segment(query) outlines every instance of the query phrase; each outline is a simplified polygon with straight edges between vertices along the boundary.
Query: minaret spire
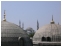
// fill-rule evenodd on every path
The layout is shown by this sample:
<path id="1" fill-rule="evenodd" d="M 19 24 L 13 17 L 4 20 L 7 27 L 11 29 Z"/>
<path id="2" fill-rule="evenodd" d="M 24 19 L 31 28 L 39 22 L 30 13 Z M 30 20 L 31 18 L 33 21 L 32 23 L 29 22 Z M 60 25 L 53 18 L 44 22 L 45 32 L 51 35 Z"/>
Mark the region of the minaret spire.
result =
<path id="1" fill-rule="evenodd" d="M 19 19 L 19 27 L 21 27 L 21 21 Z"/>
<path id="2" fill-rule="evenodd" d="M 59 21 L 58 24 L 59 26 Z"/>
<path id="3" fill-rule="evenodd" d="M 55 23 L 53 19 L 53 15 L 52 14 L 52 19 L 51 24 L 54 24 Z"/>
<path id="4" fill-rule="evenodd" d="M 37 19 L 37 31 L 39 28 L 39 23 Z"/>
<path id="5" fill-rule="evenodd" d="M 5 11 L 4 9 L 4 17 L 3 21 L 6 21 L 5 15 L 6 17 Z"/>

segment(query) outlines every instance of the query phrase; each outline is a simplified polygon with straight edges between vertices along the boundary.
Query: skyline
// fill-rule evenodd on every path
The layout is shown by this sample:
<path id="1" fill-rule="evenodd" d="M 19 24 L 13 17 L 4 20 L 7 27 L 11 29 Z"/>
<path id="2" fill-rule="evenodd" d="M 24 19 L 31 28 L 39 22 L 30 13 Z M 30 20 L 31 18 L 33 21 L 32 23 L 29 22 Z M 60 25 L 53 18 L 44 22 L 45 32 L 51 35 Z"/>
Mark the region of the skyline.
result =
<path id="1" fill-rule="evenodd" d="M 28 1 L 24 2 L 26 1 L 11 1 L 13 2 L 9 1 L 1 1 L 1 22 L 3 20 L 4 10 L 6 10 L 6 17 L 7 21 L 15 24 L 19 25 L 19 21 L 20 19 L 21 23 L 24 23 L 24 29 L 29 28 L 27 27 L 31 27 L 35 30 L 37 30 L 37 19 L 39 23 L 39 28 L 47 24 L 51 24 L 50 23 L 52 19 L 52 15 L 53 15 L 53 19 L 57 25 L 59 21 L 60 26 L 61 24 L 61 2 L 59 1 L 49 1 L 51 2 L 45 1 L 32 1 L 26 2 Z"/>

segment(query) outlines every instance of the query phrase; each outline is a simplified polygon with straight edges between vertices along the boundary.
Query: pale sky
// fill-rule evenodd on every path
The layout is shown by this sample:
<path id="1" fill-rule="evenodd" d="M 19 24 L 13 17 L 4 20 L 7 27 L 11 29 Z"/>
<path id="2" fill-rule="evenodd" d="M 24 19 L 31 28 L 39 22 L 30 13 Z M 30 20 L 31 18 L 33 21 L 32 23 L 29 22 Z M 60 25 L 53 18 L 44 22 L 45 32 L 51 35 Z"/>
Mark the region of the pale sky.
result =
<path id="1" fill-rule="evenodd" d="M 39 23 L 39 27 L 41 27 L 47 24 L 51 24 L 50 23 L 52 19 L 52 14 L 53 16 L 53 18 L 56 24 L 58 24 L 58 21 L 60 25 L 61 23 L 61 2 L 59 1 L 11 1 L 13 2 L 9 1 L 2 1 L 1 4 L 1 20 L 3 20 L 4 10 L 6 10 L 6 20 L 12 23 L 19 25 L 19 21 L 20 19 L 21 23 L 24 23 L 24 29 L 29 28 L 27 27 L 31 27 L 35 30 L 37 30 L 37 19 Z"/>

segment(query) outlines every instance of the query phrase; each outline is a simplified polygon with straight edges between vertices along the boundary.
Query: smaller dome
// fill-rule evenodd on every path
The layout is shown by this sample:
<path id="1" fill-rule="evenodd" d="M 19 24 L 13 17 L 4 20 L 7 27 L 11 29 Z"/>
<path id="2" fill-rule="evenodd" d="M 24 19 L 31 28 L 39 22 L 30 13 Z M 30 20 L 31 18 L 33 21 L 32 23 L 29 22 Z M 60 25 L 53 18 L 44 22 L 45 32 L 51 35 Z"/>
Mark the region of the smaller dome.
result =
<path id="1" fill-rule="evenodd" d="M 29 27 L 25 30 L 34 30 L 30 27 Z"/>
<path id="2" fill-rule="evenodd" d="M 55 24 L 55 22 L 53 20 L 53 15 L 52 18 L 52 22 L 51 20 L 50 24 L 48 24 L 38 29 L 34 35 L 33 40 L 34 41 L 41 41 L 39 42 L 43 41 L 41 42 L 45 41 L 58 42 L 62 41 L 61 40 L 61 25 L 57 24 Z"/>

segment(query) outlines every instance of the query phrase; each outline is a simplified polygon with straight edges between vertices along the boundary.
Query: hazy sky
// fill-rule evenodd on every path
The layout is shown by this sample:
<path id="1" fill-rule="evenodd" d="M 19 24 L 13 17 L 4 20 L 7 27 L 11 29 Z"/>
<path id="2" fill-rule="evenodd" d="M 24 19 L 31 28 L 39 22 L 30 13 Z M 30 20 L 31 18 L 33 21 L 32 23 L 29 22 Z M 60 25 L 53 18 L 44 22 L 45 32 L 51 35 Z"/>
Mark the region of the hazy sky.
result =
<path id="1" fill-rule="evenodd" d="M 38 20 L 40 28 L 41 27 L 47 24 L 50 24 L 52 18 L 52 14 L 54 19 L 54 20 L 57 25 L 59 21 L 59 24 L 61 24 L 61 2 L 59 1 L 54 1 L 56 2 L 52 1 L 47 2 L 49 1 L 31 1 L 29 2 L 25 1 L 27 2 L 22 1 L 24 2 L 20 1 L 11 1 L 13 2 L 9 1 L 2 1 L 1 4 L 1 20 L 3 20 L 4 9 L 5 11 L 6 9 L 6 20 L 8 21 L 16 24 L 19 25 L 19 21 L 20 19 L 21 23 L 24 23 L 24 29 L 29 28 L 27 27 L 32 27 L 35 31 L 37 28 L 37 18 Z"/>

